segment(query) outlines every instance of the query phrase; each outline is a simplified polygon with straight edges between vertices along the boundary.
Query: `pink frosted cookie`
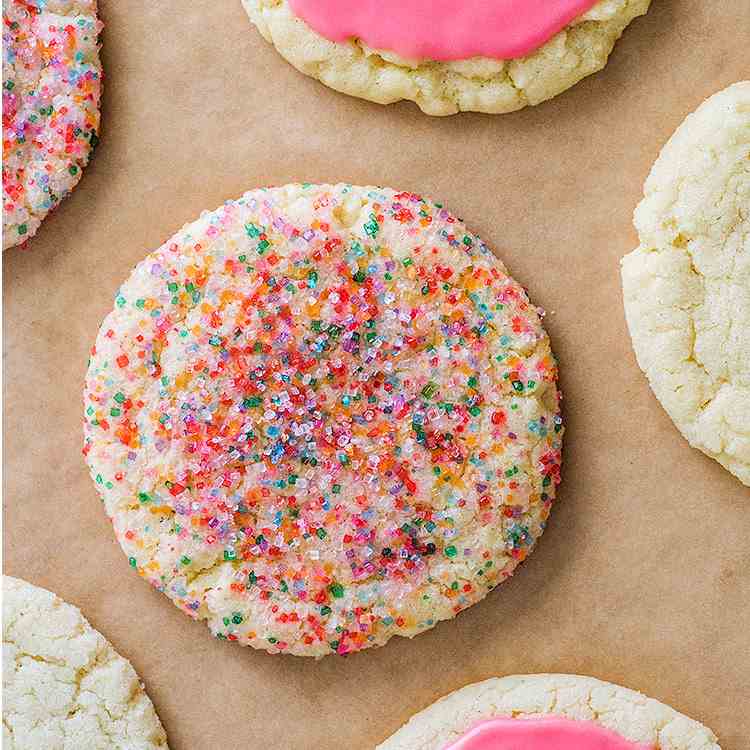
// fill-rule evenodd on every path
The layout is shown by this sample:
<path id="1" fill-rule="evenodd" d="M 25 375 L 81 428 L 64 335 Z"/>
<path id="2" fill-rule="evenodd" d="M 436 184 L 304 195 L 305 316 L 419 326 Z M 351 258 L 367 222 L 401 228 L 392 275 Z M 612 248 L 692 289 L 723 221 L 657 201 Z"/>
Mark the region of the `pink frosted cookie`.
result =
<path id="1" fill-rule="evenodd" d="M 97 39 L 102 26 L 97 17 L 97 0 L 3 0 L 3 249 L 21 243 L 35 234 L 42 220 L 75 186 L 97 140 L 100 117 L 101 72 Z"/>
<path id="2" fill-rule="evenodd" d="M 509 112 L 553 97 L 604 66 L 617 39 L 632 20 L 647 11 L 651 0 L 416 0 L 251 0 L 242 1 L 258 31 L 296 68 L 339 91 L 380 103 L 389 103 L 404 99 L 415 101 L 427 114 L 445 115 L 464 110 L 498 113 Z"/>
<path id="3" fill-rule="evenodd" d="M 382 644 L 395 635 L 411 637 L 483 599 L 525 559 L 543 531 L 559 480 L 562 428 L 559 413 L 556 364 L 537 309 L 485 244 L 444 208 L 409 193 L 367 187 L 294 185 L 252 191 L 191 223 L 139 264 L 120 290 L 93 349 L 85 387 L 85 454 L 117 537 L 135 570 L 194 618 L 205 619 L 216 636 L 270 651 L 313 656 L 349 652 Z"/>
<path id="4" fill-rule="evenodd" d="M 589 677 L 557 674 L 539 674 L 488 679 L 453 692 L 412 717 L 402 728 L 379 746 L 376 750 L 720 750 L 715 736 L 709 729 L 669 707 L 634 691 Z"/>

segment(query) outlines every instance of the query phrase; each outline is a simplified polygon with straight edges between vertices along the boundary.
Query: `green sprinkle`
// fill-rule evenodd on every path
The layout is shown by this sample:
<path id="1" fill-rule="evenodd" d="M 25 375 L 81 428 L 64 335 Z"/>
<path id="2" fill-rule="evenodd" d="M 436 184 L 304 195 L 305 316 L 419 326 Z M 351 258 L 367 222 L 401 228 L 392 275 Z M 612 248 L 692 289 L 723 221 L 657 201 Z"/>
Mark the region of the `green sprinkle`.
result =
<path id="1" fill-rule="evenodd" d="M 426 398 L 432 398 L 438 390 L 438 385 L 434 382 L 430 381 L 421 391 L 422 396 Z"/>
<path id="2" fill-rule="evenodd" d="M 451 558 L 455 557 L 457 554 L 457 550 L 455 546 L 451 545 L 451 546 L 446 547 L 444 551 L 446 557 Z"/>
<path id="3" fill-rule="evenodd" d="M 338 583 L 333 583 L 329 588 L 331 595 L 335 598 L 342 598 L 344 595 L 344 587 Z"/>
<path id="4" fill-rule="evenodd" d="M 366 234 L 371 237 L 375 237 L 378 233 L 380 227 L 374 215 L 371 214 L 372 220 L 364 224 L 363 227 Z"/>

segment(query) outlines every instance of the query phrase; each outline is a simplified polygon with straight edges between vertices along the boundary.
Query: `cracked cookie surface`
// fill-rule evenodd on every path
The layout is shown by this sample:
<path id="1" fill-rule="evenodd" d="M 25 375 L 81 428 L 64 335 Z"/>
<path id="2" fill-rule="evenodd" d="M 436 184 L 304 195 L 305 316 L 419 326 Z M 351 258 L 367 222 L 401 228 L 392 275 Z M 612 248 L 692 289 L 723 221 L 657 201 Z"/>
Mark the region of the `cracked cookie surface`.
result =
<path id="1" fill-rule="evenodd" d="M 664 148 L 645 185 L 645 196 L 634 215 L 640 239 L 639 247 L 623 259 L 622 274 L 626 315 L 637 359 L 657 397 L 689 443 L 716 460 L 750 487 L 750 81 L 738 83 L 710 98 L 682 124 Z"/>
<path id="2" fill-rule="evenodd" d="M 585 77 L 603 68 L 617 40 L 633 19 L 647 12 L 651 0 L 602 0 L 528 57 L 506 60 L 478 57 L 451 62 L 408 60 L 388 51 L 371 49 L 356 39 L 344 43 L 328 41 L 295 15 L 287 0 L 242 0 L 248 15 L 265 39 L 273 44 L 279 53 L 300 71 L 343 93 L 383 104 L 404 100 L 414 101 L 428 115 L 449 115 L 461 111 L 505 113 L 540 103 L 561 93 Z"/>
<path id="3" fill-rule="evenodd" d="M 216 636 L 266 650 L 318 657 L 381 645 L 394 635 L 414 636 L 482 599 L 526 558 L 544 529 L 559 479 L 562 435 L 556 365 L 539 312 L 486 245 L 443 207 L 406 192 L 343 185 L 292 185 L 253 191 L 188 225 L 139 264 L 120 290 L 93 349 L 85 386 L 85 455 L 117 536 L 133 567 L 191 617 L 206 620 Z"/>
<path id="4" fill-rule="evenodd" d="M 632 690 L 589 677 L 557 674 L 538 674 L 490 679 L 467 686 L 448 695 L 412 717 L 403 727 L 379 746 L 376 750 L 442 750 L 459 739 L 479 722 L 500 717 L 524 718 L 555 717 L 594 722 L 632 742 L 650 746 L 657 750 L 720 750 L 716 737 L 709 729 L 669 707 Z"/>
<path id="5" fill-rule="evenodd" d="M 101 72 L 98 41 L 101 24 L 97 19 L 97 0 L 51 0 L 43 2 L 27 2 L 20 0 L 3 0 L 3 249 L 23 242 L 35 234 L 44 218 L 77 185 L 97 138 L 100 120 Z"/>
<path id="6" fill-rule="evenodd" d="M 118 654 L 100 633 L 93 629 L 76 607 L 66 603 L 50 592 L 15 578 L 3 576 L 3 748 L 11 750 L 168 750 L 166 736 L 151 702 L 130 663 Z"/>

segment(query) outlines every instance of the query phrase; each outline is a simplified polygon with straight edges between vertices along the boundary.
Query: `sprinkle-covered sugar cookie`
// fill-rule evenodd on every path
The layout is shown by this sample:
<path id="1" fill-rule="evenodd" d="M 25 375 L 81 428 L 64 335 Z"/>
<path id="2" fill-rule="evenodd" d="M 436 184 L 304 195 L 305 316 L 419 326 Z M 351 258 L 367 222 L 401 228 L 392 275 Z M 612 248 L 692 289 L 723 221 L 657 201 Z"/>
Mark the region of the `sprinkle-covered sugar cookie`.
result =
<path id="1" fill-rule="evenodd" d="M 561 424 L 556 364 L 538 311 L 486 245 L 443 207 L 409 193 L 376 188 L 307 184 L 252 191 L 191 223 L 140 263 L 119 291 L 93 348 L 85 388 L 85 449 L 91 472 L 130 565 L 192 617 L 206 620 L 216 636 L 269 651 L 314 656 L 346 653 L 385 643 L 394 635 L 413 636 L 481 600 L 527 557 L 544 529 L 560 476 Z"/>
<path id="2" fill-rule="evenodd" d="M 4 576 L 2 596 L 3 624 L 3 749 L 9 750 L 168 750 L 166 735 L 152 704 L 131 664 L 116 652 L 103 636 L 92 627 L 77 608 L 59 599 L 55 594 L 16 578 Z"/>
<path id="3" fill-rule="evenodd" d="M 343 93 L 385 104 L 404 99 L 414 101 L 428 115 L 447 115 L 462 111 L 505 113 L 540 103 L 563 92 L 583 78 L 603 68 L 618 38 L 633 19 L 647 12 L 651 0 L 455 0 L 323 0 L 241 0 L 249 16 L 262 35 L 298 70 Z"/>
<path id="4" fill-rule="evenodd" d="M 97 0 L 3 0 L 3 249 L 19 244 L 35 234 L 42 220 L 75 186 L 97 140 L 100 117 L 101 72 L 97 39 L 102 26 L 97 17 Z"/>
<path id="5" fill-rule="evenodd" d="M 667 706 L 638 692 L 590 677 L 558 674 L 537 674 L 490 679 L 467 686 L 448 695 L 412 717 L 402 728 L 379 746 L 378 750 L 720 750 L 715 735 L 707 728 Z"/>

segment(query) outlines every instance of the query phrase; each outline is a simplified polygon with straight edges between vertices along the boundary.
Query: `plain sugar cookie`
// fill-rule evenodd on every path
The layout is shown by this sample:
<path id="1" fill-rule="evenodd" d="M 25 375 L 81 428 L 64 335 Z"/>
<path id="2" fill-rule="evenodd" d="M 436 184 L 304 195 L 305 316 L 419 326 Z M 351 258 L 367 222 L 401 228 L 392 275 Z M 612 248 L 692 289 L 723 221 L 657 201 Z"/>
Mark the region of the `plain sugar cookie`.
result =
<path id="1" fill-rule="evenodd" d="M 133 568 L 193 618 L 206 620 L 216 636 L 276 653 L 319 656 L 379 646 L 395 635 L 414 636 L 481 600 L 526 558 L 543 532 L 559 479 L 562 431 L 555 361 L 538 311 L 487 246 L 442 206 L 410 193 L 378 188 L 309 184 L 254 190 L 191 223 L 140 263 L 120 289 L 93 348 L 85 386 L 85 455 L 116 534 Z"/>
<path id="2" fill-rule="evenodd" d="M 15 578 L 4 576 L 2 596 L 3 620 L 3 749 L 11 750 L 168 750 L 166 736 L 152 704 L 131 664 L 117 653 L 101 634 L 92 628 L 77 608 L 64 602 L 52 593 Z"/>
<path id="3" fill-rule="evenodd" d="M 524 0 L 520 12 L 517 0 L 467 0 L 461 4 L 448 0 L 426 3 L 413 0 L 366 0 L 355 4 L 342 0 L 242 0 L 252 22 L 277 51 L 300 71 L 341 92 L 386 105 L 404 99 L 416 102 L 427 115 L 447 115 L 462 111 L 505 113 L 543 102 L 604 67 L 617 39 L 634 18 L 647 12 L 651 0 Z"/>
<path id="4" fill-rule="evenodd" d="M 622 272 L 626 316 L 638 362 L 660 402 L 691 445 L 715 459 L 750 487 L 750 81 L 734 85 L 710 98 L 682 124 L 664 148 L 645 185 L 645 196 L 635 213 L 635 222 L 641 246 L 623 259 Z"/>
<path id="5" fill-rule="evenodd" d="M 35 234 L 42 220 L 77 184 L 97 138 L 100 120 L 99 109 L 102 73 L 99 58 L 98 37 L 102 26 L 97 17 L 97 0 L 3 0 L 3 166 L 3 249 L 23 242 Z"/>
<path id="6" fill-rule="evenodd" d="M 667 706 L 634 691 L 589 677 L 553 674 L 540 674 L 488 679 L 453 692 L 412 717 L 402 728 L 379 746 L 377 750 L 542 750 L 720 750 L 717 739 L 710 730 Z"/>

